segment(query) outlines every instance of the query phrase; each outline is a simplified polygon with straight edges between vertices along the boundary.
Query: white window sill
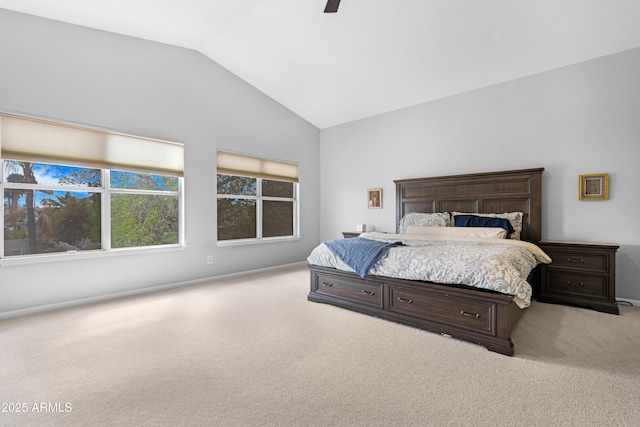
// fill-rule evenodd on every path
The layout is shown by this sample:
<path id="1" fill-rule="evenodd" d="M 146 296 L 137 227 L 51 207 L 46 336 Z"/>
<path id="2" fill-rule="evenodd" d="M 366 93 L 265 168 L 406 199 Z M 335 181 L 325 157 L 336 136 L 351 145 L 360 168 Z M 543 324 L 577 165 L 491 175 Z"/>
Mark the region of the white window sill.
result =
<path id="1" fill-rule="evenodd" d="M 268 243 L 285 242 L 299 241 L 301 238 L 301 236 L 288 236 L 284 237 L 277 237 L 257 239 L 238 239 L 218 241 L 216 246 L 221 247 L 233 246 L 252 245 Z"/>
<path id="2" fill-rule="evenodd" d="M 0 267 L 20 265 L 25 265 L 51 262 L 55 262 L 101 258 L 115 256 L 143 254 L 148 254 L 166 252 L 180 251 L 185 249 L 186 245 L 164 245 L 162 246 L 157 246 L 130 248 L 114 249 L 107 251 L 72 251 L 57 253 L 44 254 L 20 256 L 16 256 L 0 259 Z"/>

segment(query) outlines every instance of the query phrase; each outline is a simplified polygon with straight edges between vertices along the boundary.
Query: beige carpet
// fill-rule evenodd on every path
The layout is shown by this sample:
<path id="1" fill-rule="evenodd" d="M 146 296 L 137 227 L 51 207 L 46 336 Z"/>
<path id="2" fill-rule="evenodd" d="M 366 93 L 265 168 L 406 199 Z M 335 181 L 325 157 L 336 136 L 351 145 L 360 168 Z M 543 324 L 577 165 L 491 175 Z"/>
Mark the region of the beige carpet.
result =
<path id="1" fill-rule="evenodd" d="M 640 307 L 621 306 L 620 317 L 591 310 L 533 302 L 514 331 L 515 357 L 498 355 L 478 346 L 322 304 L 307 302 L 309 274 L 304 266 L 109 302 L 0 321 L 0 425 L 7 426 L 164 426 L 412 426 L 496 426 L 640 426 Z M 27 412 L 6 412 L 20 407 Z"/>

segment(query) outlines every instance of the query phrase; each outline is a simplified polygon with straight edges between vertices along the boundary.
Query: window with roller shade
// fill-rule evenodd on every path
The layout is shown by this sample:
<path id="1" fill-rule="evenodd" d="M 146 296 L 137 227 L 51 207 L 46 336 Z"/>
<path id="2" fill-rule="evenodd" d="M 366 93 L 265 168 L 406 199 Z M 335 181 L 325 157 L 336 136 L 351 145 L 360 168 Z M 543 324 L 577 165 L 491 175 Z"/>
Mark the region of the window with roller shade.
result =
<path id="1" fill-rule="evenodd" d="M 86 127 L 12 115 L 0 115 L 1 185 L 4 199 L 2 214 L 4 234 L 0 247 L 1 258 L 33 257 L 57 253 L 116 251 L 120 249 L 164 247 L 183 244 L 183 144 L 122 134 Z"/>
<path id="2" fill-rule="evenodd" d="M 268 240 L 294 238 L 299 236 L 298 196 L 298 168 L 297 164 L 226 152 L 217 151 L 217 242 Z"/>

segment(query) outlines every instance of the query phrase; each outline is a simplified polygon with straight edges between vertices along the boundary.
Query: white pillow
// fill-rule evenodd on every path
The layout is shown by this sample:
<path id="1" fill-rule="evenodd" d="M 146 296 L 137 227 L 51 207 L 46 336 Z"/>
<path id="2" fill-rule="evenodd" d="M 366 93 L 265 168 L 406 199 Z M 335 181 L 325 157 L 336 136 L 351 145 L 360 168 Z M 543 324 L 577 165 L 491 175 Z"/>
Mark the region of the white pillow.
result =
<path id="1" fill-rule="evenodd" d="M 399 230 L 399 234 L 405 234 L 408 226 L 435 227 L 448 227 L 450 224 L 450 217 L 448 212 L 440 213 L 423 213 L 411 212 L 404 215 L 400 222 Z"/>
<path id="2" fill-rule="evenodd" d="M 409 235 L 424 237 L 463 237 L 486 238 L 493 238 L 502 239 L 506 238 L 507 231 L 501 228 L 491 227 L 432 227 L 410 226 L 407 229 L 406 234 Z"/>

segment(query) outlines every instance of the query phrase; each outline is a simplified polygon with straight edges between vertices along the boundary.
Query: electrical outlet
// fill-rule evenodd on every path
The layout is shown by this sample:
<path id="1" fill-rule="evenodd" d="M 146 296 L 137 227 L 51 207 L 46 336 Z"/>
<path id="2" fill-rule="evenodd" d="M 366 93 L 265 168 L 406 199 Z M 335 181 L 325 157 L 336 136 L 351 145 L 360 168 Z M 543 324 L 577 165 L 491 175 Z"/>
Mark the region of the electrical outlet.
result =
<path id="1" fill-rule="evenodd" d="M 208 255 L 207 258 L 207 264 L 212 264 L 213 262 L 213 257 L 212 255 Z"/>

